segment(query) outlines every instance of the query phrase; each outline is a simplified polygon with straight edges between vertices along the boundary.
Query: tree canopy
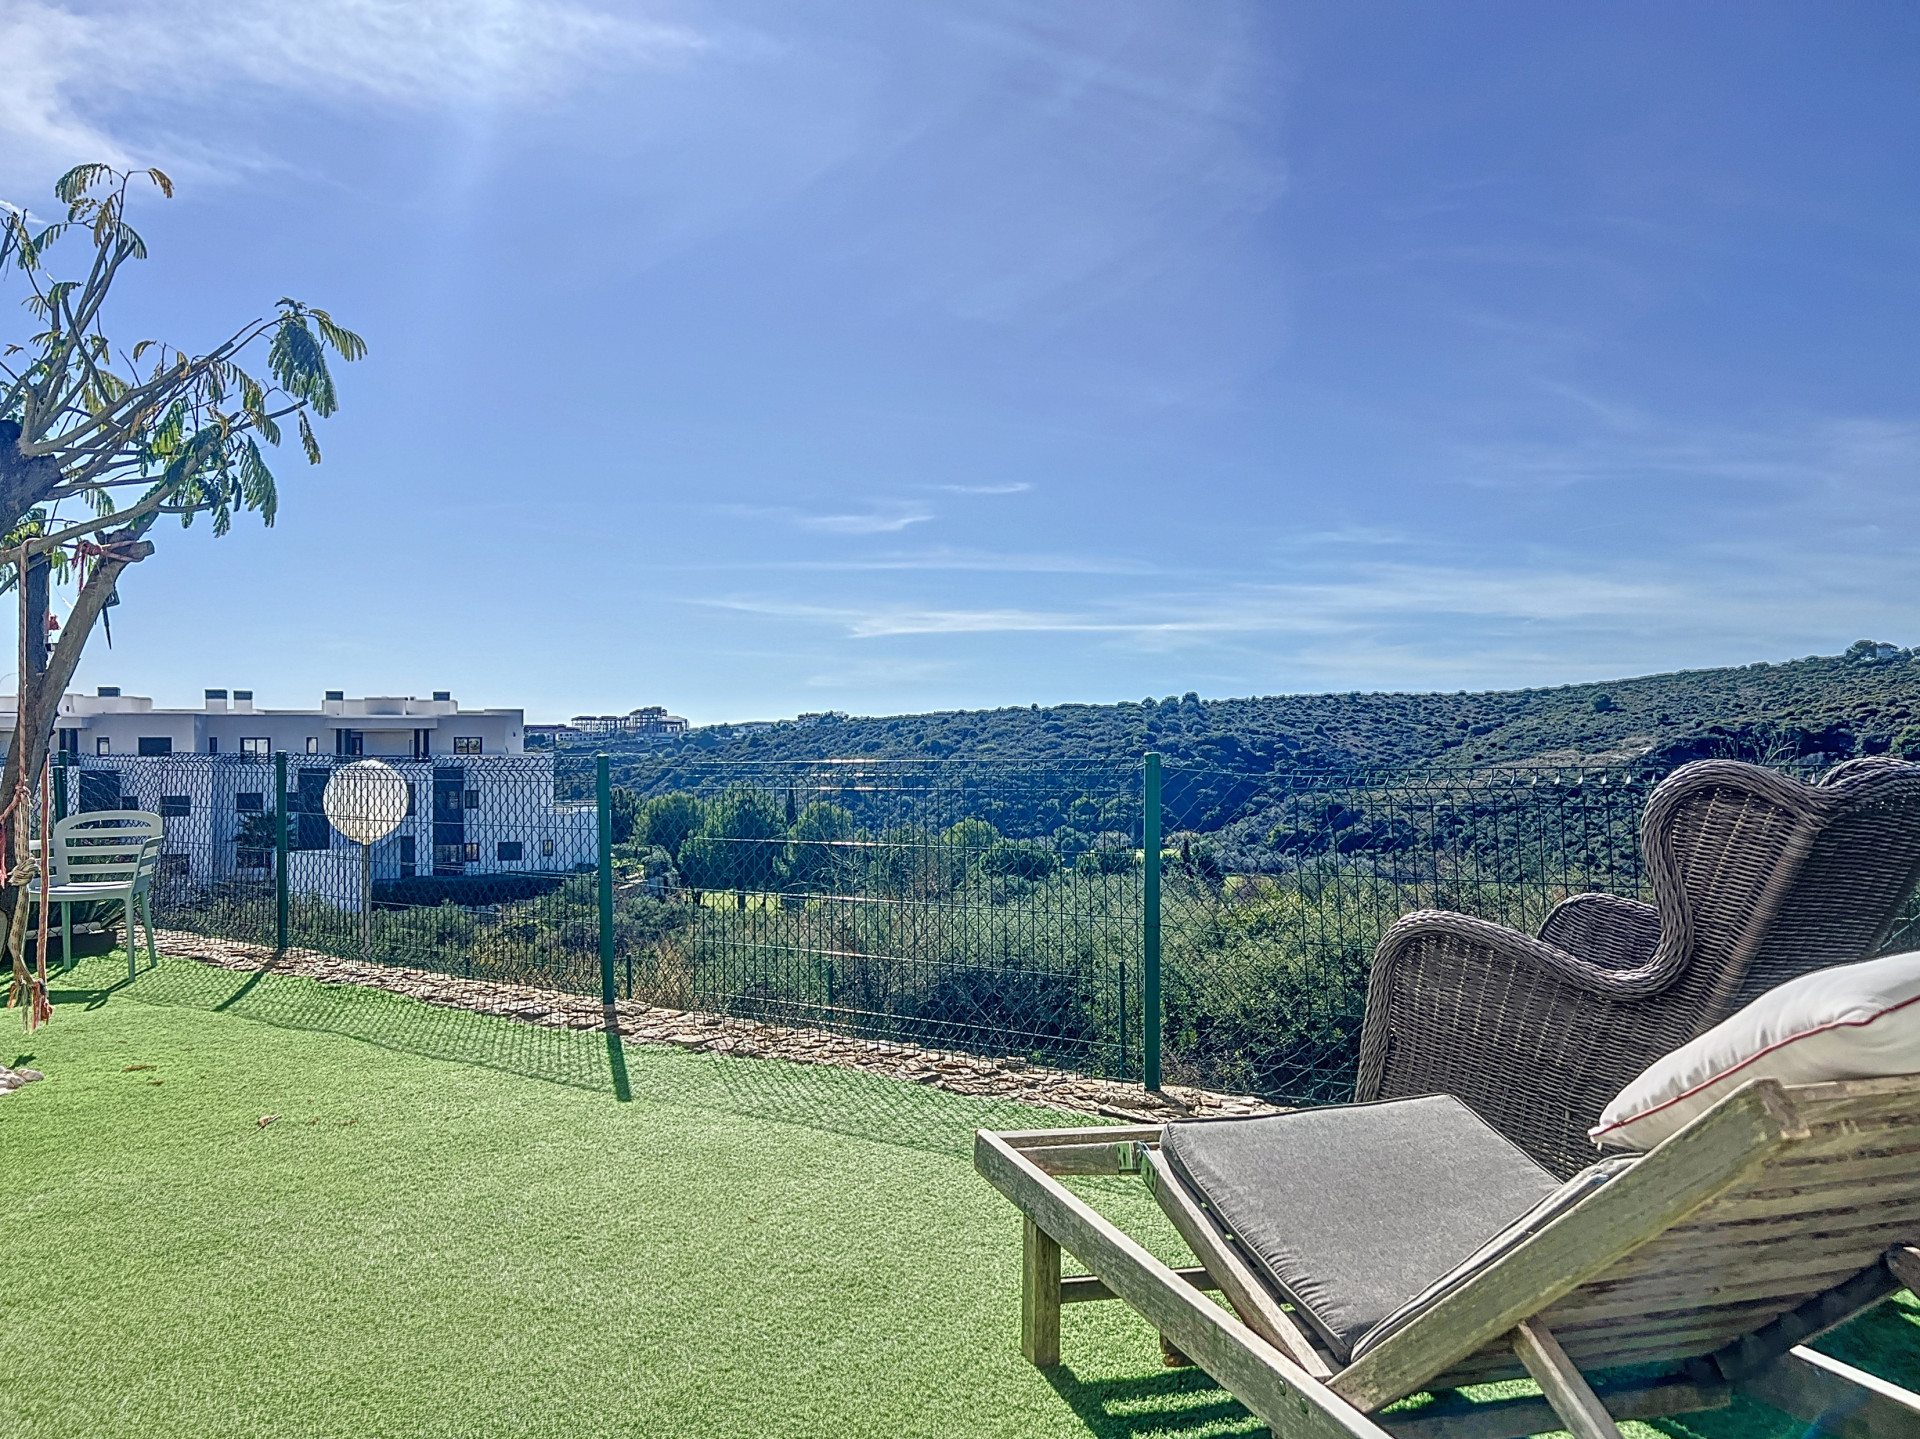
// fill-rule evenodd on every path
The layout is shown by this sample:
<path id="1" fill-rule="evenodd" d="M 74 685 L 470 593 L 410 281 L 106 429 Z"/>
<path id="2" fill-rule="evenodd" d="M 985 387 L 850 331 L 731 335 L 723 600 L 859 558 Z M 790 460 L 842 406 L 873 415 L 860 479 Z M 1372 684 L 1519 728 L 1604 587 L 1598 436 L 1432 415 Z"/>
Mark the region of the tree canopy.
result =
<path id="1" fill-rule="evenodd" d="M 116 595 L 122 572 L 153 554 L 151 531 L 164 516 L 188 525 L 204 514 L 216 535 L 228 532 L 237 513 L 252 511 L 271 526 L 278 507 L 277 485 L 260 443 L 277 446 L 290 425 L 309 464 L 322 459 L 311 421 L 339 408 L 328 356 L 350 361 L 364 356 L 365 342 L 321 309 L 284 297 L 201 354 L 153 337 L 117 344 L 106 331 L 108 300 L 126 265 L 147 258 L 147 244 L 127 220 L 130 189 L 136 182 L 170 199 L 173 182 L 158 169 L 122 170 L 97 162 L 70 169 L 53 187 L 62 217 L 44 221 L 24 206 L 0 202 L 0 282 L 20 285 L 29 322 L 14 338 L 0 332 L 0 586 L 21 592 L 19 717 L 0 780 L 0 805 L 14 818 L 11 878 L 17 888 L 35 877 L 27 847 L 25 794 L 45 760 L 58 705 L 96 620 Z M 65 580 L 78 586 L 57 645 L 47 652 L 47 585 Z M 25 906 L 16 904 L 9 939 L 19 991 Z"/>

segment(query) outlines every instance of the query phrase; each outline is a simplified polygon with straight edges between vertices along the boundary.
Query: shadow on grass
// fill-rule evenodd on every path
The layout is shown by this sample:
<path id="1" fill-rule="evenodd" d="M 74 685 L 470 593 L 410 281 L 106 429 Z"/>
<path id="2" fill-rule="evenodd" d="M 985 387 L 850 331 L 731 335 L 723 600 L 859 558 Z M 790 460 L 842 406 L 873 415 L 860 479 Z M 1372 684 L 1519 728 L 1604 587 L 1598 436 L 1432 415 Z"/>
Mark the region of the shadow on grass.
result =
<path id="1" fill-rule="evenodd" d="M 1042 1371 L 1049 1384 L 1094 1436 L 1104 1439 L 1129 1439 L 1138 1434 L 1176 1435 L 1199 1430 L 1211 1435 L 1242 1433 L 1255 1436 L 1267 1432 L 1257 1418 L 1199 1368 L 1169 1369 L 1150 1376 L 1083 1381 L 1064 1363 Z"/>
<path id="2" fill-rule="evenodd" d="M 380 990 L 261 971 L 233 971 L 175 958 L 128 979 L 111 955 L 84 960 L 54 978 L 49 991 L 54 1004 L 95 1010 L 119 998 L 219 1013 L 285 1028 L 338 1034 L 400 1052 L 478 1066 L 630 1100 L 700 1106 L 940 1153 L 970 1155 L 975 1128 L 1035 1128 L 1100 1122 L 1006 1101 L 973 1098 L 841 1068 L 683 1051 L 675 1046 L 634 1044 L 600 1031 L 576 1031 L 433 1005 Z"/>

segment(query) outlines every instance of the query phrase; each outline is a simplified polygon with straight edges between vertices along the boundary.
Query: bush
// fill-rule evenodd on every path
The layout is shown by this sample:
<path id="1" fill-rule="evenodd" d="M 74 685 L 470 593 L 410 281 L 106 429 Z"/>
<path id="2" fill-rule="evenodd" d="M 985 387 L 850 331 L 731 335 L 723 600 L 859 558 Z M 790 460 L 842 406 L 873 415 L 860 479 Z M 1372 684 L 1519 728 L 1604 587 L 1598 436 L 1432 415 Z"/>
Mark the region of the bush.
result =
<path id="1" fill-rule="evenodd" d="M 694 795 L 682 792 L 673 792 L 649 799 L 635 812 L 628 838 L 645 847 L 661 847 L 678 863 L 682 845 L 689 836 L 700 831 L 706 820 L 706 806 Z M 616 827 L 616 842 L 622 842 Z M 617 826 L 618 812 L 617 806 L 615 816 Z M 616 797 L 624 791 L 615 791 Z"/>
<path id="2" fill-rule="evenodd" d="M 1002 840 L 993 844 L 979 857 L 980 872 L 989 876 L 1034 881 L 1044 880 L 1053 875 L 1059 866 L 1058 856 L 1050 849 L 1031 841 Z"/>

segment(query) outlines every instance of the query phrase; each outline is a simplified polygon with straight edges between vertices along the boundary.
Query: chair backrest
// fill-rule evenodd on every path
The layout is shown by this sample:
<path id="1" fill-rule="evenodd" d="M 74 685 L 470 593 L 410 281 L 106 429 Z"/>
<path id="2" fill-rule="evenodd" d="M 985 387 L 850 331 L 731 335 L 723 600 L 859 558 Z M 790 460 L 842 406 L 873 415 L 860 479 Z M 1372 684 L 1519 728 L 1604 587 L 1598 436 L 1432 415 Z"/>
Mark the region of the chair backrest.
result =
<path id="1" fill-rule="evenodd" d="M 1767 990 L 1813 970 L 1859 960 L 1875 952 L 1920 877 L 1920 764 L 1881 758 L 1847 762 L 1812 785 L 1763 767 L 1731 761 L 1703 761 L 1678 768 L 1650 796 L 1642 824 L 1642 848 L 1662 934 L 1649 970 L 1671 972 L 1673 980 L 1661 990 L 1659 1004 L 1677 1023 L 1676 1044 L 1701 1032 Z"/>
<path id="2" fill-rule="evenodd" d="M 53 831 L 53 875 L 55 883 L 90 883 L 150 885 L 164 837 L 164 822 L 157 814 L 134 810 L 89 811 L 57 821 Z"/>
<path id="3" fill-rule="evenodd" d="M 1528 1290 L 1552 1298 L 1533 1311 L 1583 1371 L 1635 1364 L 1673 1365 L 1707 1356 L 1728 1377 L 1875 1301 L 1898 1283 L 1863 1283 L 1890 1247 L 1920 1240 L 1920 1088 L 1920 1075 L 1785 1088 L 1770 1080 L 1755 1081 L 1734 1094 L 1458 1290 L 1380 1345 L 1376 1365 L 1390 1344 L 1402 1351 L 1391 1364 L 1414 1387 L 1450 1388 L 1523 1374 L 1505 1329 L 1472 1321 L 1506 1294 L 1524 1306 Z"/>

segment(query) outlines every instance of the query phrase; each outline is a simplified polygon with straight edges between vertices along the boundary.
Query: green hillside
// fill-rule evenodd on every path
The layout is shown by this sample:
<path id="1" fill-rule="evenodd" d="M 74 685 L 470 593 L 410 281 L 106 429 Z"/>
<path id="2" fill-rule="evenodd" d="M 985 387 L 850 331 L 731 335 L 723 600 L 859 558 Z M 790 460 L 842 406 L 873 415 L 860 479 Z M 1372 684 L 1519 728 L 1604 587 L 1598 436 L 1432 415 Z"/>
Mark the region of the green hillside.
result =
<path id="1" fill-rule="evenodd" d="M 1617 764 L 1663 770 L 1690 759 L 1714 756 L 1813 762 L 1891 751 L 1920 753 L 1920 650 L 1862 640 L 1838 655 L 1535 689 L 1468 693 L 1347 693 L 1204 700 L 1194 694 L 1110 705 L 1073 704 L 780 723 L 761 731 L 714 725 L 667 744 L 576 739 L 576 750 L 609 750 L 625 760 L 778 762 L 857 757 L 1055 762 L 1130 757 L 1156 749 L 1172 763 L 1250 775 L 1290 768 L 1340 772 L 1416 769 L 1436 765 L 1528 763 Z"/>

